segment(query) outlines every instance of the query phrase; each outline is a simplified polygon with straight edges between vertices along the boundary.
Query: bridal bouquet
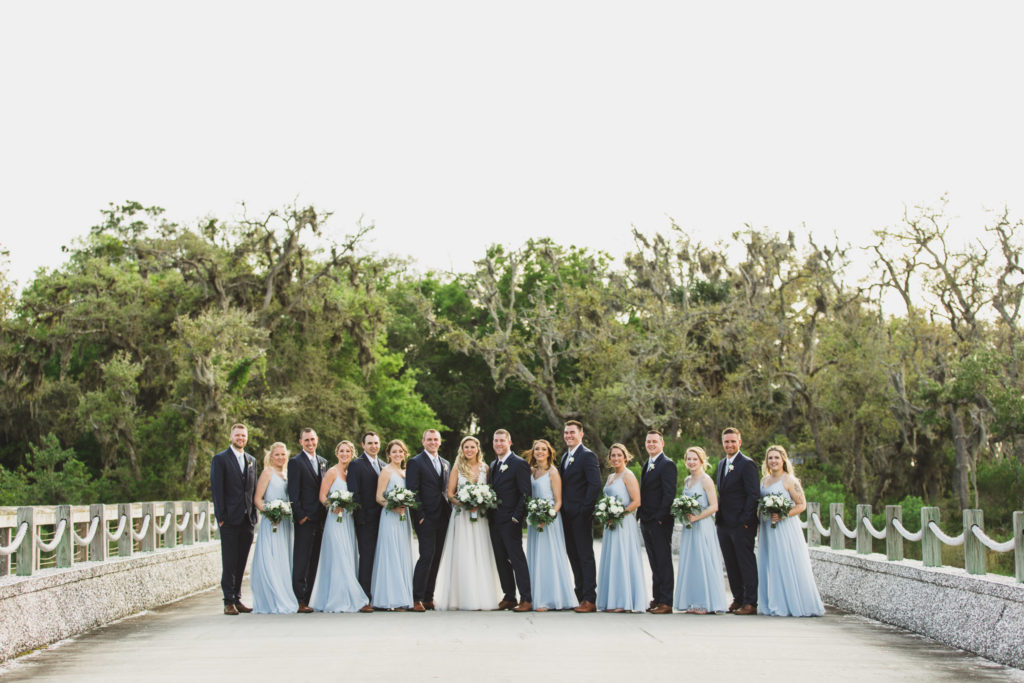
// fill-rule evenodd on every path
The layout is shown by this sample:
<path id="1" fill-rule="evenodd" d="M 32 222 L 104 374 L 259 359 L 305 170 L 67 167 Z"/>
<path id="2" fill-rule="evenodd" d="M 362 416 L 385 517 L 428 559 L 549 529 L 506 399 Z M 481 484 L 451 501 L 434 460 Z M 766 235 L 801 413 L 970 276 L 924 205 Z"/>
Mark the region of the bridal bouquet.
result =
<path id="1" fill-rule="evenodd" d="M 692 524 L 688 519 L 688 515 L 695 515 L 700 513 L 702 509 L 700 497 L 682 494 L 673 500 L 671 507 L 671 511 L 678 521 L 685 523 L 686 528 L 692 528 Z"/>
<path id="2" fill-rule="evenodd" d="M 626 514 L 625 507 L 619 499 L 608 495 L 603 495 L 597 502 L 595 508 L 594 517 L 609 529 L 614 529 L 616 525 Z"/>
<path id="3" fill-rule="evenodd" d="M 544 532 L 544 526 L 552 522 L 556 517 L 556 512 L 554 502 L 543 498 L 530 498 L 527 502 L 527 519 L 528 523 L 540 532 Z"/>
<path id="4" fill-rule="evenodd" d="M 460 513 L 464 508 L 470 511 L 470 520 L 475 522 L 479 518 L 478 510 L 496 509 L 500 501 L 492 487 L 483 483 L 465 483 L 458 487 L 456 498 L 460 507 Z"/>
<path id="5" fill-rule="evenodd" d="M 793 502 L 786 497 L 780 494 L 768 494 L 759 499 L 758 506 L 761 513 L 769 515 L 773 513 L 783 516 L 787 516 L 789 512 L 793 507 Z M 771 522 L 771 528 L 776 528 L 776 522 Z"/>
<path id="6" fill-rule="evenodd" d="M 272 532 L 277 533 L 279 523 L 283 518 L 292 516 L 291 502 L 283 500 L 273 500 L 265 504 L 262 514 L 272 522 Z"/>
<path id="7" fill-rule="evenodd" d="M 420 505 L 416 499 L 416 493 L 401 486 L 397 486 L 387 491 L 384 495 L 387 510 L 393 510 L 399 508 L 416 508 Z M 406 516 L 404 513 L 400 515 L 400 521 L 406 521 Z"/>
<path id="8" fill-rule="evenodd" d="M 343 490 L 333 490 L 328 493 L 326 503 L 328 508 L 332 513 L 339 510 L 346 511 L 352 511 L 359 507 L 359 503 L 355 500 L 354 495 L 351 491 Z M 336 517 L 336 522 L 341 523 L 343 515 L 339 513 Z"/>

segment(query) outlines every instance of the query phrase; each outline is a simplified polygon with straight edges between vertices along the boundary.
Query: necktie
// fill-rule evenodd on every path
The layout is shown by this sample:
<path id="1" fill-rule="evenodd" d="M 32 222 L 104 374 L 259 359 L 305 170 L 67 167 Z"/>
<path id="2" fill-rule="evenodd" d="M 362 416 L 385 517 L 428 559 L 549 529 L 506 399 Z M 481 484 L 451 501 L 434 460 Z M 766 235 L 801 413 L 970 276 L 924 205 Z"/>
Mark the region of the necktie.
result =
<path id="1" fill-rule="evenodd" d="M 378 460 L 374 457 L 371 462 L 375 471 L 379 476 L 380 473 L 380 468 Z"/>
<path id="2" fill-rule="evenodd" d="M 242 455 L 237 455 L 237 460 L 239 467 L 240 471 L 244 473 L 244 456 Z"/>
<path id="3" fill-rule="evenodd" d="M 436 474 L 440 476 L 442 472 L 440 462 L 438 458 L 431 458 Z"/>

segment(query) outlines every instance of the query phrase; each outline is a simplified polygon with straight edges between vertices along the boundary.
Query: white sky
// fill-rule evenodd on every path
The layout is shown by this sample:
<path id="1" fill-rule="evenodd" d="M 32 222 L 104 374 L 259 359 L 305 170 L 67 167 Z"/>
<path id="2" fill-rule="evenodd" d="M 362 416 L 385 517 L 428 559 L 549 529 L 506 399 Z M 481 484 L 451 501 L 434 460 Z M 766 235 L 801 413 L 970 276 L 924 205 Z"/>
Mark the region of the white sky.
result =
<path id="1" fill-rule="evenodd" d="M 630 225 L 652 232 L 667 230 L 670 216 L 709 243 L 749 224 L 781 231 L 800 228 L 862 244 L 873 229 L 897 223 L 906 205 L 933 203 L 947 191 L 964 236 L 985 224 L 984 210 L 1008 205 L 1019 216 L 1024 202 L 1024 114 L 1021 110 L 1024 10 L 1020 3 L 876 2 L 847 3 L 511 2 L 141 2 L 7 2 L 0 9 L 0 242 L 10 253 L 9 276 L 23 284 L 37 267 L 62 263 L 60 247 L 88 230 L 108 203 L 131 199 L 165 207 L 170 218 L 189 223 L 204 215 L 237 216 L 242 200 L 255 212 L 297 201 L 335 212 L 331 224 L 340 237 L 360 219 L 377 224 L 372 249 L 415 256 L 423 266 L 467 271 L 491 242 L 519 245 L 533 235 L 605 249 L 619 255 L 631 245 Z"/>

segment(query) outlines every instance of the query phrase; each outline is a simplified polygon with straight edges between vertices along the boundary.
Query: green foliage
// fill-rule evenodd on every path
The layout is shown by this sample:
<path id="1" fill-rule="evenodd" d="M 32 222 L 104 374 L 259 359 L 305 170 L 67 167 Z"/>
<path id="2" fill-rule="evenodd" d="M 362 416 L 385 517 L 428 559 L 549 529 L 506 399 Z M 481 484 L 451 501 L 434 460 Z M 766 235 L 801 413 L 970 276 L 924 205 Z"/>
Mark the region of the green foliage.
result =
<path id="1" fill-rule="evenodd" d="M 43 436 L 39 445 L 30 443 L 26 466 L 12 472 L 0 467 L 0 505 L 34 505 L 43 500 L 51 504 L 86 504 L 94 502 L 94 483 L 84 464 L 76 458 L 74 450 L 62 448 L 56 436 L 51 433 Z"/>

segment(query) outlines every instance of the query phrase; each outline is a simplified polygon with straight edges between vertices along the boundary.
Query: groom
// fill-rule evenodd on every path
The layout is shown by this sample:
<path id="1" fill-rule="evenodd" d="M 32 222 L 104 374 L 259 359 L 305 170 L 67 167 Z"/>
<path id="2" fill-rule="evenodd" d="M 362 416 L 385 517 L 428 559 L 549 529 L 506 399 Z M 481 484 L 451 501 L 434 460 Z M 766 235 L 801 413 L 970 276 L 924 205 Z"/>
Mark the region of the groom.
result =
<path id="1" fill-rule="evenodd" d="M 490 534 L 502 590 L 504 595 L 498 606 L 499 610 L 511 609 L 516 612 L 526 612 L 532 610 L 532 600 L 530 578 L 523 546 L 523 529 L 526 518 L 526 503 L 532 492 L 530 469 L 526 461 L 511 452 L 511 439 L 508 430 L 500 429 L 493 434 L 492 447 L 496 456 L 491 465 L 490 480 L 500 502 L 499 507 L 489 515 Z M 516 590 L 518 585 L 521 602 L 516 603 Z"/>
<path id="2" fill-rule="evenodd" d="M 451 465 L 437 454 L 442 440 L 437 429 L 427 429 L 423 434 L 422 440 L 423 450 L 408 462 L 406 473 L 406 487 L 417 494 L 421 506 L 412 509 L 412 521 L 418 537 L 419 555 L 413 575 L 413 612 L 421 612 L 434 609 L 433 595 L 441 556 L 445 541 L 452 506 L 447 498 L 447 486 Z"/>

